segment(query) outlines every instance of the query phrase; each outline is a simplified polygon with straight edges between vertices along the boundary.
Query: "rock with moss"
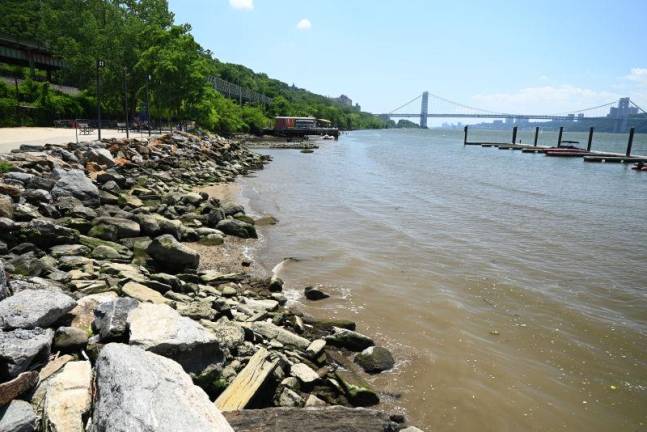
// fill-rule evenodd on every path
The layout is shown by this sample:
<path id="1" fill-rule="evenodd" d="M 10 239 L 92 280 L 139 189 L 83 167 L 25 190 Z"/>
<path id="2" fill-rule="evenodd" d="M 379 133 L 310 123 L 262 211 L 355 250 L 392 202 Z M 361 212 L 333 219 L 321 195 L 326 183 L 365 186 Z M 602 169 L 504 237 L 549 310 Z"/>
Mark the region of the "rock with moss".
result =
<path id="1" fill-rule="evenodd" d="M 175 271 L 181 271 L 185 269 L 197 269 L 200 257 L 198 253 L 179 242 L 172 236 L 172 235 L 166 234 L 154 239 L 147 248 L 148 255 L 152 257 L 161 268 L 168 269 Z"/>

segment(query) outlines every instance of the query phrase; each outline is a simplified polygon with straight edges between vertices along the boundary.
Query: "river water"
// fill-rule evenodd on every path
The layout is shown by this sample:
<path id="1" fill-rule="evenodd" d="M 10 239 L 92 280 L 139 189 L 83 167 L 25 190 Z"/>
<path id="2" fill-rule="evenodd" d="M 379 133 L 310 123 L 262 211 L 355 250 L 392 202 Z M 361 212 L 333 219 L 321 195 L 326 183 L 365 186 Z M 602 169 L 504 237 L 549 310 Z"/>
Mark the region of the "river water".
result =
<path id="1" fill-rule="evenodd" d="M 279 275 L 286 281 L 287 294 L 309 314 L 355 319 L 359 329 L 393 351 L 398 362 L 395 370 L 368 378 L 382 394 L 386 409 L 401 405 L 412 422 L 429 431 L 647 431 L 647 173 L 632 171 L 626 165 L 585 163 L 580 158 L 566 159 L 462 145 L 462 130 L 382 130 L 352 132 L 336 142 L 325 142 L 313 155 L 284 150 L 264 150 L 275 159 L 266 169 L 242 180 L 243 194 L 256 214 L 273 214 L 281 223 L 262 229 L 263 241 L 254 254 L 268 270 L 287 257 L 299 258 L 280 266 Z M 624 152 L 626 135 L 597 134 L 594 149 Z M 315 303 L 302 300 L 303 286 L 319 283 L 333 295 L 331 299 Z M 509 133 L 473 131 L 472 139 L 509 140 Z M 635 153 L 647 154 L 647 136 L 639 135 L 634 145 Z M 585 134 L 566 134 L 565 138 L 586 142 Z M 555 134 L 546 134 L 540 144 L 554 144 Z M 532 139 L 529 133 L 519 135 L 525 143 Z"/>

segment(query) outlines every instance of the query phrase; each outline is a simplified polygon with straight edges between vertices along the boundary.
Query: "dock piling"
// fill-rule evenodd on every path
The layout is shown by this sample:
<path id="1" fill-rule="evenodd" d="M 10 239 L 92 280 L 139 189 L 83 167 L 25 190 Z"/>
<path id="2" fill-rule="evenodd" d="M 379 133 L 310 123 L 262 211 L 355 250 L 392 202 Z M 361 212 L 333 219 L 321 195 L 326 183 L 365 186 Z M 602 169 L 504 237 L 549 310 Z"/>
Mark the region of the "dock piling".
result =
<path id="1" fill-rule="evenodd" d="M 587 152 L 589 152 L 591 151 L 593 136 L 594 131 L 594 127 L 590 127 L 589 131 L 587 147 Z"/>
<path id="2" fill-rule="evenodd" d="M 537 127 L 535 127 L 534 144 L 533 143 L 534 147 L 537 147 L 538 142 L 539 130 L 540 129 L 537 125 Z"/>
<path id="3" fill-rule="evenodd" d="M 560 148 L 561 146 L 563 134 L 564 127 L 562 126 L 560 126 L 559 131 L 557 147 Z"/>
<path id="4" fill-rule="evenodd" d="M 633 141 L 634 136 L 635 128 L 632 127 L 629 131 L 629 136 L 627 145 L 626 156 L 629 157 L 631 156 L 631 153 Z"/>
<path id="5" fill-rule="evenodd" d="M 512 144 L 516 144 L 517 132 L 517 126 L 514 126 L 512 132 Z"/>
<path id="6" fill-rule="evenodd" d="M 465 125 L 464 130 L 464 145 L 466 145 L 468 140 L 468 127 L 469 126 Z"/>

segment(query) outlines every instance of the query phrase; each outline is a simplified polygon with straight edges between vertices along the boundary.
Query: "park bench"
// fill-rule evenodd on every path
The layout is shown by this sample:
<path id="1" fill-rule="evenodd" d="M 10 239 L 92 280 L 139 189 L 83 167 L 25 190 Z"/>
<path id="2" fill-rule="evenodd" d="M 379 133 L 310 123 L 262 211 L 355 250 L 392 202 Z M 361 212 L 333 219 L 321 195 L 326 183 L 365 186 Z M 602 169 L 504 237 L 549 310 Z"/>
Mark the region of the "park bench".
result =
<path id="1" fill-rule="evenodd" d="M 86 123 L 79 123 L 78 126 L 79 129 L 81 134 L 84 135 L 88 135 L 93 133 L 94 129 L 91 127 Z"/>
<path id="2" fill-rule="evenodd" d="M 126 123 L 117 122 L 117 131 L 121 131 L 125 132 L 127 127 Z"/>

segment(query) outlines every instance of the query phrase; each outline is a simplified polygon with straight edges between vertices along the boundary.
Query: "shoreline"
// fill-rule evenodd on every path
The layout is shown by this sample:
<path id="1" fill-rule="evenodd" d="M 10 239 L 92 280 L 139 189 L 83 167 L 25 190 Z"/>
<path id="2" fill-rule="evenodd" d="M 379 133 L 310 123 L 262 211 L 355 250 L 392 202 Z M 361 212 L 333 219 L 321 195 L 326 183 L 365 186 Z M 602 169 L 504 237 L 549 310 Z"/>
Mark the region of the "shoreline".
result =
<path id="1" fill-rule="evenodd" d="M 248 430 L 280 420 L 284 430 L 307 430 L 329 422 L 331 429 L 411 431 L 402 415 L 391 415 L 380 411 L 353 408 L 376 406 L 380 397 L 361 376 L 360 367 L 373 372 L 388 369 L 390 354 L 374 344 L 371 338 L 355 331 L 354 321 L 314 319 L 287 308 L 281 279 L 257 276 L 247 251 L 257 236 L 253 221 L 237 203 L 228 203 L 240 189 L 231 183 L 236 177 L 257 170 L 269 161 L 231 140 L 177 133 L 145 140 L 107 140 L 63 146 L 30 146 L 1 157 L 11 166 L 0 181 L 2 220 L 0 275 L 0 309 L 2 369 L 18 361 L 15 352 L 24 331 L 44 336 L 38 355 L 0 377 L 4 398 L 0 403 L 27 413 L 26 422 L 78 421 L 90 415 L 94 424 L 116 427 L 103 404 L 108 401 L 134 419 L 145 422 L 144 413 L 125 405 L 129 397 L 114 393 L 116 388 L 133 395 L 142 391 L 137 368 L 130 372 L 134 377 L 124 384 L 117 372 L 133 362 L 157 370 L 157 378 L 183 389 L 163 394 L 183 407 L 191 397 L 203 411 L 187 410 L 177 413 L 178 430 L 188 430 L 197 421 L 214 426 L 203 430 Z M 85 396 L 68 407 L 70 393 L 57 392 L 59 381 L 65 387 L 71 380 L 83 381 L 76 393 Z M 171 376 L 161 365 L 169 359 L 180 369 Z M 211 194 L 191 192 L 197 187 L 210 188 Z M 39 384 L 33 381 L 34 372 L 42 375 Z M 29 311 L 17 318 L 15 310 Z"/>

